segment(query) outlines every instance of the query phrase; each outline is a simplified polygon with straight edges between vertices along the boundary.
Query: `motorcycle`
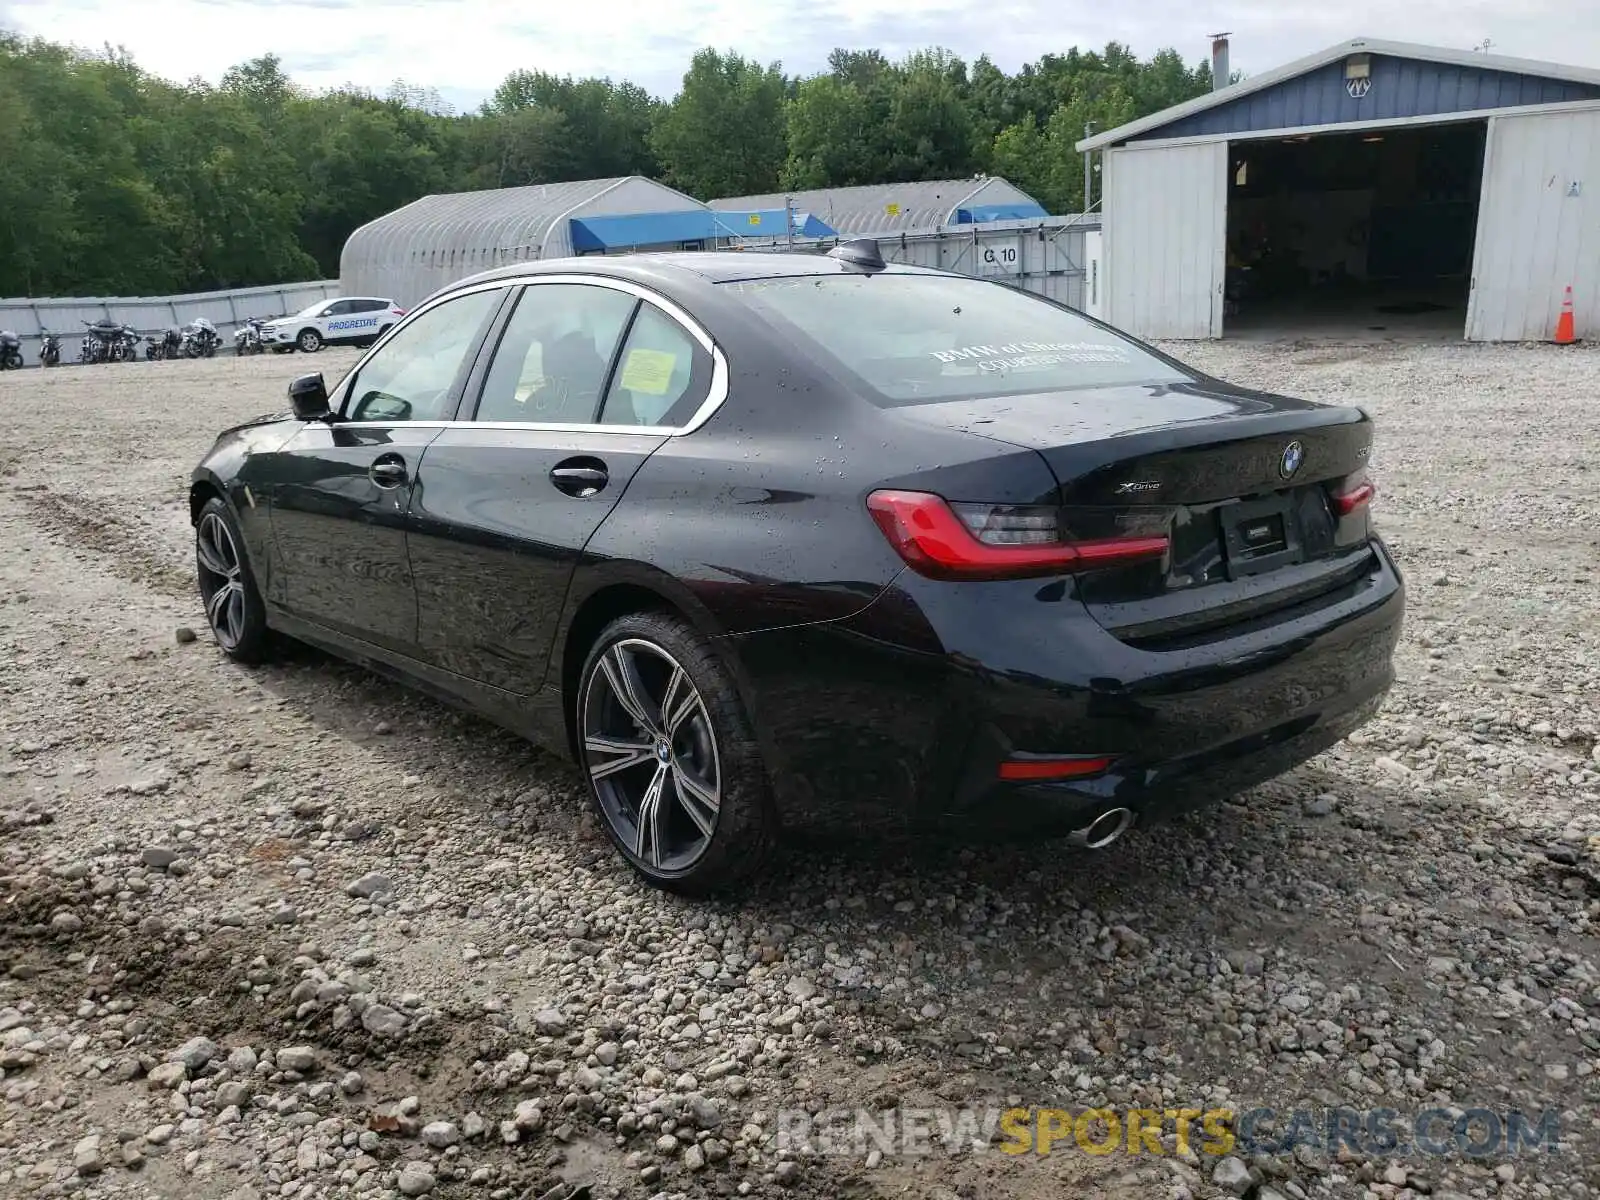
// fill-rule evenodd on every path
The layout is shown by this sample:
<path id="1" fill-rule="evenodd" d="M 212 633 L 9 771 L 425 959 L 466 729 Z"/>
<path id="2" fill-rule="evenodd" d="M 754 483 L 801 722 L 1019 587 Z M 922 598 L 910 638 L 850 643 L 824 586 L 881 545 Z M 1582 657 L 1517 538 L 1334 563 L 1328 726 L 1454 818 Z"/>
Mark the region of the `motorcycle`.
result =
<path id="1" fill-rule="evenodd" d="M 147 361 L 158 361 L 166 357 L 165 335 L 150 334 L 144 336 L 145 350 L 145 357 Z"/>
<path id="2" fill-rule="evenodd" d="M 7 330 L 0 330 L 0 370 L 21 369 L 24 365 L 24 360 L 22 355 L 20 338 L 14 332 Z"/>
<path id="3" fill-rule="evenodd" d="M 215 355 L 220 339 L 214 326 L 207 318 L 199 317 L 184 328 L 182 336 L 182 353 L 187 358 L 211 357 Z"/>
<path id="4" fill-rule="evenodd" d="M 79 361 L 84 364 L 99 364 L 114 361 L 120 361 L 124 354 L 124 336 L 125 326 L 107 319 L 96 321 L 83 321 L 88 331 L 81 341 Z"/>
<path id="5" fill-rule="evenodd" d="M 252 355 L 263 353 L 265 349 L 261 335 L 266 322 L 266 318 L 247 318 L 233 334 L 235 354 L 239 356 Z"/>
<path id="6" fill-rule="evenodd" d="M 43 330 L 40 349 L 40 366 L 44 368 L 59 366 L 61 350 L 58 335 Z"/>

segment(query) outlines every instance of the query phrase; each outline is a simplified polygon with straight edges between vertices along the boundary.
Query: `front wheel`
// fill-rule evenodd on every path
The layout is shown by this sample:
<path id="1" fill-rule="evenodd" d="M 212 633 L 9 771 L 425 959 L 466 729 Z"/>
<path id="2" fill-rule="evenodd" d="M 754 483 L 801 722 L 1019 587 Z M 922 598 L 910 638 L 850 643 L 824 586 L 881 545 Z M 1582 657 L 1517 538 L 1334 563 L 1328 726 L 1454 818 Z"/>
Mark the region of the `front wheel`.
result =
<path id="1" fill-rule="evenodd" d="M 231 512 L 222 498 L 214 496 L 203 506 L 196 527 L 197 580 L 208 623 L 219 646 L 230 658 L 243 663 L 256 663 L 265 657 L 270 635 L 266 621 L 264 605 L 243 551 L 244 541 Z"/>
<path id="2" fill-rule="evenodd" d="M 604 630 L 589 653 L 575 700 L 579 758 L 590 786 L 591 797 L 612 840 L 634 869 L 655 887 L 703 896 L 740 882 L 760 869 L 772 852 L 779 827 L 766 769 L 731 675 L 704 638 L 679 618 L 655 612 L 622 617 Z"/>
<path id="3" fill-rule="evenodd" d="M 321 335 L 315 329 L 306 329 L 301 331 L 297 338 L 296 342 L 298 349 L 305 353 L 315 353 L 321 349 L 323 342 Z"/>

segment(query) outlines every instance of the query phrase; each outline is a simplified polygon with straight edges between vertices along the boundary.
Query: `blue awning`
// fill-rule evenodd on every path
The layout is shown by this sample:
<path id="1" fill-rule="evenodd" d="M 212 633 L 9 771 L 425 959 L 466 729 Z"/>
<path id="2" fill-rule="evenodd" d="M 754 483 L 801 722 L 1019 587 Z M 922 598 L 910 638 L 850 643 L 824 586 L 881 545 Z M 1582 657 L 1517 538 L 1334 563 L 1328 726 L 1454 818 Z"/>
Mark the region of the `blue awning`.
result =
<path id="1" fill-rule="evenodd" d="M 1004 220 L 1017 220 L 1041 218 L 1049 215 L 1043 207 L 1035 203 L 1018 202 L 1006 204 L 976 205 L 956 210 L 954 223 L 959 224 L 983 223 Z"/>
<path id="2" fill-rule="evenodd" d="M 722 236 L 749 238 L 785 238 L 785 210 L 780 208 L 768 210 L 725 210 L 715 213 L 725 227 Z M 837 237 L 837 231 L 820 219 L 809 213 L 791 211 L 788 215 L 794 236 L 813 238 Z"/>
<path id="3" fill-rule="evenodd" d="M 580 217 L 568 220 L 574 251 L 612 250 L 709 240 L 727 236 L 720 228 L 717 214 L 706 208 L 673 212 Z"/>

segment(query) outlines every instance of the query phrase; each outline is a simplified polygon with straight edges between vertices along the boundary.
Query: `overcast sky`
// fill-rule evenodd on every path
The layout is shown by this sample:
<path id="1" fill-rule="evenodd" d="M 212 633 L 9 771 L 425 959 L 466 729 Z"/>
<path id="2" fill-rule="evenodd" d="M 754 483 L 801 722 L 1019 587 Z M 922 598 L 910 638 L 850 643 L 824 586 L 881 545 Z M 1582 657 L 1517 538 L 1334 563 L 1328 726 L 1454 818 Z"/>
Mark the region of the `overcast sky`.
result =
<path id="1" fill-rule="evenodd" d="M 1491 52 L 1600 67 L 1600 0 L 1348 0 L 1338 5 L 1312 0 L 1229 0 L 1225 3 L 1151 0 L 1116 11 L 1112 4 L 1079 0 L 777 0 L 604 0 L 600 3 L 535 0 L 0 0 L 0 26 L 92 48 L 119 42 L 146 68 L 171 79 L 218 78 L 230 65 L 261 53 L 276 52 L 297 81 L 317 89 L 353 83 L 381 92 L 396 78 L 433 89 L 460 108 L 474 108 L 510 71 L 519 68 L 630 79 L 662 97 L 673 95 L 693 50 L 708 43 L 804 74 L 820 70 L 832 47 L 880 48 L 893 57 L 929 45 L 944 45 L 970 61 L 985 52 L 1007 72 L 1048 52 L 1122 41 L 1142 57 L 1173 45 L 1192 63 L 1208 56 L 1210 32 L 1232 31 L 1232 66 L 1254 74 L 1350 37 L 1364 36 L 1469 48 L 1490 38 Z"/>

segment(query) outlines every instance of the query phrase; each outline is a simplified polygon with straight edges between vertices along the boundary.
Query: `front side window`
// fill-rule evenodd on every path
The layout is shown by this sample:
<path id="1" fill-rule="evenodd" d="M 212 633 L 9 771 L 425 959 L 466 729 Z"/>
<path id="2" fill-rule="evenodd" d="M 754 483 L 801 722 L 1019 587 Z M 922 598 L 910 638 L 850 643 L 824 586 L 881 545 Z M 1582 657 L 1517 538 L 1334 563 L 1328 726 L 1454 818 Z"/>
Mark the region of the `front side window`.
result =
<path id="1" fill-rule="evenodd" d="M 631 294 L 614 289 L 582 284 L 539 284 L 526 287 L 506 325 L 485 382 L 476 417 L 477 421 L 583 424 L 594 423 L 619 340 L 638 301 Z"/>
<path id="2" fill-rule="evenodd" d="M 684 327 L 650 303 L 643 304 L 632 324 L 600 416 L 604 424 L 631 426 L 676 426 L 688 421 L 708 393 L 712 358 Z"/>
<path id="3" fill-rule="evenodd" d="M 888 273 L 875 275 L 827 275 L 754 280 L 726 284 L 779 331 L 855 377 L 874 401 L 883 407 L 1131 384 L 1172 384 L 1193 378 L 1114 332 L 1026 292 L 973 278 Z"/>
<path id="4" fill-rule="evenodd" d="M 345 419 L 353 421 L 412 421 L 448 419 L 453 386 L 465 360 L 503 296 L 503 289 L 491 289 L 467 294 L 435 305 L 392 334 L 359 368 L 351 382 L 346 399 Z"/>

